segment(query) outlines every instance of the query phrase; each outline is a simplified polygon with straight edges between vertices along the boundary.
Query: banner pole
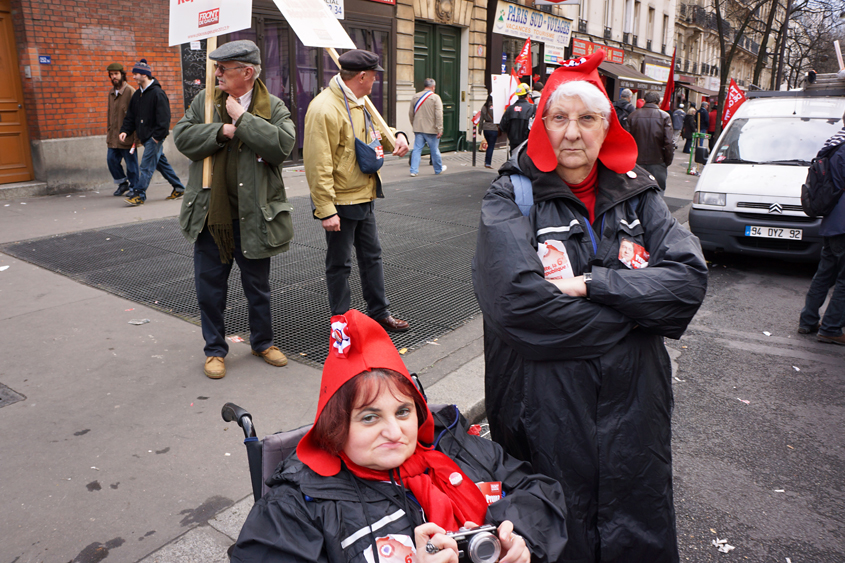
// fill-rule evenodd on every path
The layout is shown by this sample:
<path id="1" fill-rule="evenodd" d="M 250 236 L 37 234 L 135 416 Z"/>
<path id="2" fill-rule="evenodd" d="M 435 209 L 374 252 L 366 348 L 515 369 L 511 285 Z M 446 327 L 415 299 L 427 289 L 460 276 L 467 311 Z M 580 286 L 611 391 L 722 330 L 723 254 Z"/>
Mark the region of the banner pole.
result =
<path id="1" fill-rule="evenodd" d="M 382 133 L 395 149 L 396 144 L 396 139 L 391 129 L 374 105 L 368 96 L 364 96 L 365 105 L 371 116 L 378 126 Z M 340 68 L 340 64 L 338 60 L 339 56 L 335 48 L 331 47 L 324 48 L 325 49 L 339 69 Z"/>
<path id="2" fill-rule="evenodd" d="M 217 36 L 207 38 L 206 52 L 207 54 L 206 64 L 205 85 L 206 85 L 205 92 L 204 123 L 212 123 L 213 119 L 213 101 L 215 74 L 214 63 L 207 56 L 217 48 Z M 210 189 L 212 178 L 212 156 L 204 158 L 203 165 L 203 176 L 202 185 L 203 189 Z"/>

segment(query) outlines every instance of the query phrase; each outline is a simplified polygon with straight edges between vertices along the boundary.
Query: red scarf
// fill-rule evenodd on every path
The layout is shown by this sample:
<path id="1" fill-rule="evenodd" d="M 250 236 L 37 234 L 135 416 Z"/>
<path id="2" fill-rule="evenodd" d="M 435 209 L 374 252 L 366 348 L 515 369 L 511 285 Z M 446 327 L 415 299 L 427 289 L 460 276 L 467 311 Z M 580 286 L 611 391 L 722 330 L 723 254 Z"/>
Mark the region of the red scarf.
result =
<path id="1" fill-rule="evenodd" d="M 484 525 L 487 509 L 487 503 L 483 494 L 471 479 L 467 477 L 453 460 L 441 452 L 424 448 L 418 444 L 416 452 L 398 468 L 403 483 L 412 493 L 423 509 L 428 520 L 437 524 L 448 531 L 456 531 L 468 521 Z M 354 475 L 365 480 L 378 481 L 390 481 L 389 473 L 360 467 L 352 462 L 342 451 L 340 456 Z M 457 487 L 450 482 L 450 476 L 458 474 L 461 479 Z"/>
<path id="2" fill-rule="evenodd" d="M 580 183 L 574 185 L 566 184 L 573 193 L 585 206 L 589 215 L 589 220 L 592 225 L 595 219 L 595 210 L 597 175 L 597 162 L 586 178 Z"/>

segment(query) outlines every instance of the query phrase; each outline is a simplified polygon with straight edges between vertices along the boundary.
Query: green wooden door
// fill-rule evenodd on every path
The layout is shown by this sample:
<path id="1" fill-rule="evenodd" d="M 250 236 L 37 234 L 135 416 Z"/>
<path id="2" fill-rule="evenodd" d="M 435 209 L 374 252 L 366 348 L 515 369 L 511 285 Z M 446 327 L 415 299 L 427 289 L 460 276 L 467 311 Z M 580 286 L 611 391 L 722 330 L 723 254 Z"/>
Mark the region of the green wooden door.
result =
<path id="1" fill-rule="evenodd" d="M 460 106 L 460 29 L 449 26 L 428 24 L 417 21 L 415 25 L 414 66 L 414 79 L 415 91 L 422 91 L 424 78 L 433 78 L 436 82 L 436 92 L 442 99 L 444 110 L 444 131 L 440 145 L 441 151 L 455 151 L 457 146 Z"/>

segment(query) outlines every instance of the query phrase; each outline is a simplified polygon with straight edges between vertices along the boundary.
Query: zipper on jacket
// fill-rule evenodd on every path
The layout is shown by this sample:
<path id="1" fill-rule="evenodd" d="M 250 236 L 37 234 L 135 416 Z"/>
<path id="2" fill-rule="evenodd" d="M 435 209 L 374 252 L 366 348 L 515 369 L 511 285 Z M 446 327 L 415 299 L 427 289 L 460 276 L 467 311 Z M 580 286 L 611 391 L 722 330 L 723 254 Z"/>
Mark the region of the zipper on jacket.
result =
<path id="1" fill-rule="evenodd" d="M 580 217 L 584 222 L 587 226 L 588 231 L 594 252 L 594 256 L 597 255 L 597 243 L 594 230 L 592 226 L 586 218 L 582 216 Z"/>

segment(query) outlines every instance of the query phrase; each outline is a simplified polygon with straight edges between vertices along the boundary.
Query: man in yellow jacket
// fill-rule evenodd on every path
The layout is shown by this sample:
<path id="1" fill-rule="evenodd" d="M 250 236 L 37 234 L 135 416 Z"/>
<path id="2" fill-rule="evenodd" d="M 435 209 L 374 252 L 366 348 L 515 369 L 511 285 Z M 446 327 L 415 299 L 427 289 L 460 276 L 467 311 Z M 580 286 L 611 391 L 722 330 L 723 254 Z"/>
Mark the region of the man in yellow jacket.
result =
<path id="1" fill-rule="evenodd" d="M 330 308 L 332 316 L 343 314 L 350 309 L 351 295 L 348 279 L 351 272 L 353 246 L 356 253 L 364 298 L 367 304 L 367 314 L 389 331 L 402 332 L 409 330 L 408 322 L 392 317 L 385 293 L 381 251 L 374 213 L 374 199 L 383 196 L 381 180 L 377 171 L 364 173 L 356 153 L 356 141 L 366 146 L 382 138 L 382 133 L 365 113 L 364 99 L 371 91 L 377 72 L 383 71 L 376 54 L 362 50 L 351 50 L 339 57 L 340 73 L 331 79 L 329 86 L 311 101 L 305 117 L 303 159 L 316 219 L 321 220 L 327 239 L 326 276 Z M 377 146 L 371 155 L 375 160 L 383 162 L 384 150 L 392 150 L 395 156 L 404 156 L 408 151 L 408 143 L 404 133 L 397 133 L 395 146 L 391 146 L 385 137 L 383 146 Z"/>

